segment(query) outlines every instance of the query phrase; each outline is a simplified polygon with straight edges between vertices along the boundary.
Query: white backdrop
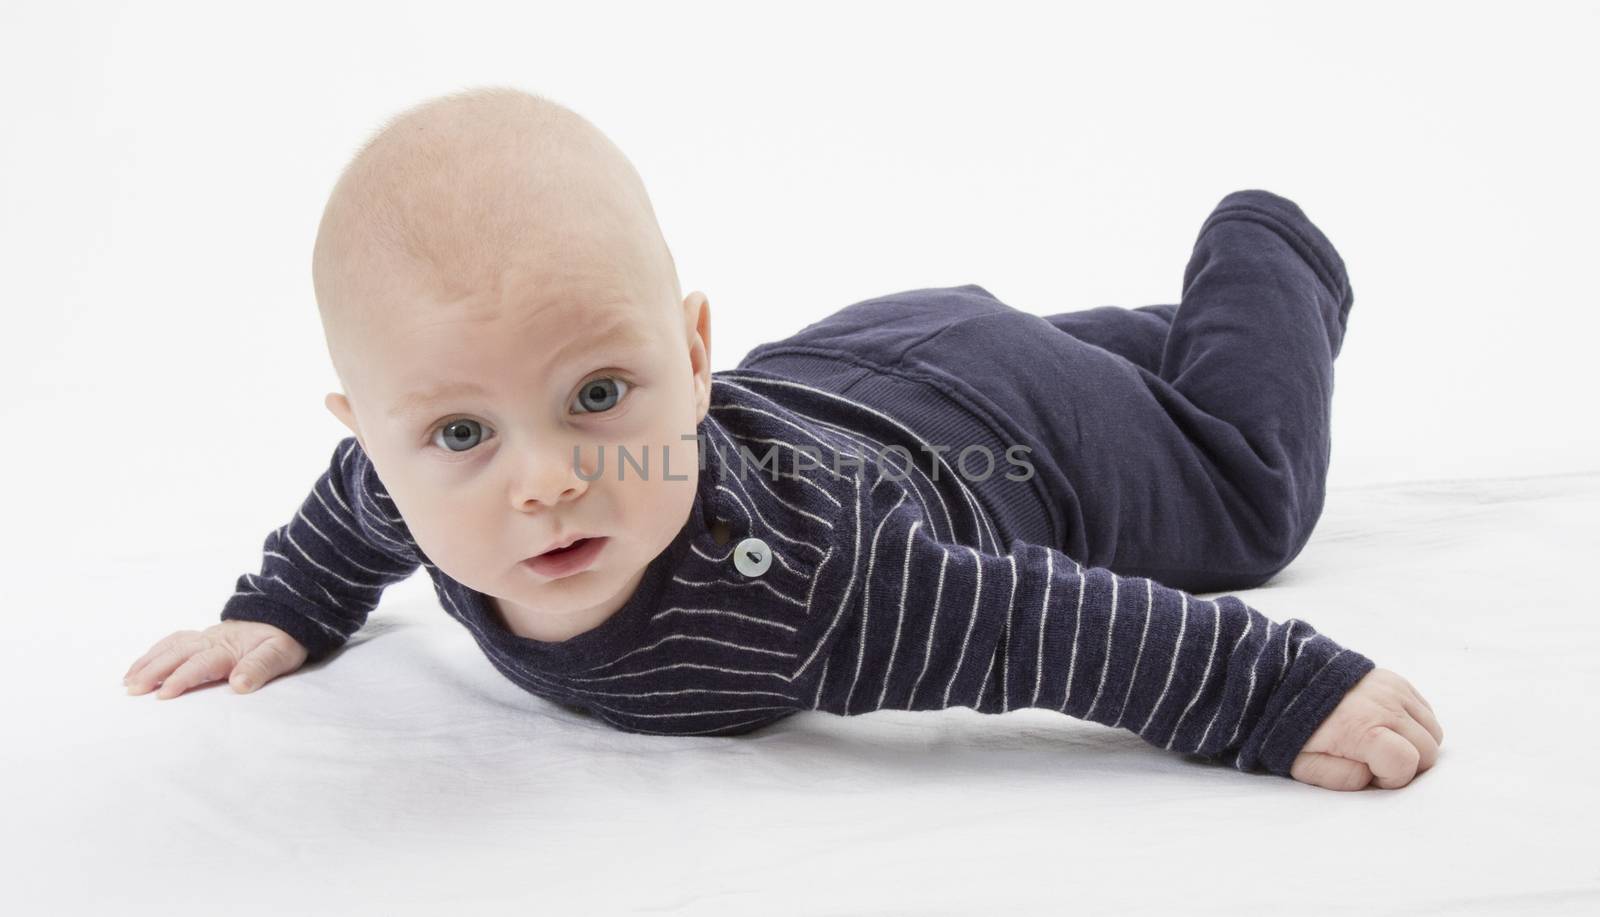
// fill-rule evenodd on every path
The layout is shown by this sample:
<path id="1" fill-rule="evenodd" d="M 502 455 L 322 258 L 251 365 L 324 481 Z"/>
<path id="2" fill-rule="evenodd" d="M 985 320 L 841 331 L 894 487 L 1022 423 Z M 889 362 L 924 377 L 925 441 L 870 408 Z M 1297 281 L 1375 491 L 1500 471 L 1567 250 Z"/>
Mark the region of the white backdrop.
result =
<path id="1" fill-rule="evenodd" d="M 120 698 L 120 674 L 152 641 L 177 628 L 209 626 L 238 573 L 256 568 L 262 536 L 292 513 L 344 430 L 320 404 L 336 382 L 320 337 L 308 265 L 321 208 L 340 167 L 383 118 L 424 98 L 473 85 L 505 83 L 548 95 L 591 119 L 629 155 L 649 187 L 685 291 L 704 289 L 713 306 L 713 369 L 731 368 L 746 350 L 858 300 L 905 288 L 979 283 L 1010 304 L 1037 312 L 1175 301 L 1198 225 L 1227 191 L 1258 186 L 1296 200 L 1335 243 L 1347 263 L 1356 297 L 1337 370 L 1330 507 L 1341 490 L 1399 481 L 1540 476 L 1600 472 L 1600 436 L 1593 419 L 1600 197 L 1595 99 L 1600 10 L 1595 4 L 971 3 L 387 3 L 293 4 L 9 2 L 0 8 L 0 250 L 4 250 L 1 417 L 18 438 L 0 454 L 8 482 L 1 532 L 8 634 L 3 715 L 36 766 L 5 780 L 16 793 L 46 778 L 49 754 L 83 744 L 81 698 L 116 694 L 122 711 L 158 702 Z M 6 861 L 28 845 L 25 825 L 12 820 L 0 833 Z M 176 826 L 153 824 L 128 842 L 159 844 Z M 1566 543 L 1591 557 L 1594 537 L 1585 527 Z M 1593 645 L 1591 617 L 1571 639 Z M 414 580 L 394 594 L 426 601 Z"/>

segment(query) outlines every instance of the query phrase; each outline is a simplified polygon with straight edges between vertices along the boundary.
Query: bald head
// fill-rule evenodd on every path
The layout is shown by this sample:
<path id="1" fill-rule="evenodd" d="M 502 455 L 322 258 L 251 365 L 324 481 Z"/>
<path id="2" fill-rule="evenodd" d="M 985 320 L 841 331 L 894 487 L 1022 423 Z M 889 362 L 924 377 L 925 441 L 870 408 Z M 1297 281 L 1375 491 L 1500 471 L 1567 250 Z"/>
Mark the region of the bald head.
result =
<path id="1" fill-rule="evenodd" d="M 389 118 L 344 169 L 325 207 L 313 254 L 313 282 L 335 366 L 341 365 L 341 348 L 359 335 L 362 327 L 396 309 L 448 307 L 451 302 L 504 289 L 509 272 L 519 276 L 518 288 L 542 289 L 550 295 L 606 295 L 608 290 L 644 297 L 650 304 L 676 306 L 681 295 L 675 269 L 641 179 L 621 151 L 585 118 L 547 99 L 512 88 L 494 87 L 462 91 L 429 100 Z"/>

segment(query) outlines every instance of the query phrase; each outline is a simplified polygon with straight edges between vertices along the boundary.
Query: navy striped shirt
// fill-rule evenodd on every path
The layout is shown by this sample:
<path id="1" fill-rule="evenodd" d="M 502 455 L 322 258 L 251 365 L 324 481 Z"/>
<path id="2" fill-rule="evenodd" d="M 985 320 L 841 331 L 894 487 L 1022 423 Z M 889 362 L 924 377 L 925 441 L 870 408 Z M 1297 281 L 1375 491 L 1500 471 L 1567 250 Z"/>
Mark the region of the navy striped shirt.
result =
<path id="1" fill-rule="evenodd" d="M 355 438 L 344 439 L 294 518 L 267 536 L 261 572 L 242 576 L 220 616 L 275 624 L 306 646 L 312 661 L 329 655 L 361 627 L 387 585 L 426 569 L 445 611 L 466 627 L 498 671 L 526 690 L 629 732 L 676 735 L 740 735 L 805 709 L 850 716 L 881 709 L 930 710 L 961 706 L 988 713 L 1038 707 L 1130 731 L 1160 748 L 1285 777 L 1298 750 L 1347 690 L 1375 665 L 1296 618 L 1278 624 L 1232 595 L 1205 600 L 1147 579 L 1082 565 L 1054 547 L 1016 539 L 939 452 L 884 412 L 803 381 L 748 368 L 712 374 L 711 407 L 699 427 L 700 470 L 693 510 L 673 542 L 650 563 L 636 592 L 611 618 L 565 641 L 539 641 L 510 633 L 481 594 L 445 575 L 422 554 Z M 734 549 L 745 538 L 760 538 L 772 555 L 764 572 L 747 576 L 733 560 Z"/>

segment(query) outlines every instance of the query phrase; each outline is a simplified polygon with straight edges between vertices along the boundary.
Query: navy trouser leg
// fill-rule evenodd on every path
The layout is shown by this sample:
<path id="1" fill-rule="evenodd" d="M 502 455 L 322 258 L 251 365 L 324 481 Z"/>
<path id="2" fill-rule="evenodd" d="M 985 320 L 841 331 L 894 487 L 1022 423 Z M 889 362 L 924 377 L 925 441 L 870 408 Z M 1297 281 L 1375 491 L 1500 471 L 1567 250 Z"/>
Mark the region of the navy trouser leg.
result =
<path id="1" fill-rule="evenodd" d="M 1194 501 L 1170 517 L 1204 520 L 1197 530 L 1183 531 L 1161 524 L 1162 514 L 1124 512 L 1125 505 L 1149 507 L 1151 498 L 1081 487 L 1078 494 L 1092 545 L 1095 529 L 1116 525 L 1116 569 L 1144 572 L 1172 586 L 1211 590 L 1259 586 L 1301 552 L 1322 512 L 1331 447 L 1331 406 L 1334 360 L 1340 350 L 1353 295 L 1341 257 L 1295 203 L 1264 190 L 1246 190 L 1226 195 L 1202 226 L 1184 275 L 1181 303 L 1132 309 L 1110 306 L 1043 317 L 1054 327 L 1138 365 L 1151 393 L 1169 416 L 1163 431 L 1146 445 L 1153 450 L 1176 450 L 1167 465 L 1143 455 L 1138 463 L 1149 470 L 1144 484 L 1164 500 Z M 1210 563 L 1216 576 L 1203 574 L 1195 567 Z"/>
<path id="2" fill-rule="evenodd" d="M 1179 304 L 1164 304 L 1128 308 L 1111 305 L 1046 316 L 1046 320 L 1060 329 L 1087 343 L 1093 344 L 1123 357 L 1153 373 L 1158 373 L 1168 333 Z"/>

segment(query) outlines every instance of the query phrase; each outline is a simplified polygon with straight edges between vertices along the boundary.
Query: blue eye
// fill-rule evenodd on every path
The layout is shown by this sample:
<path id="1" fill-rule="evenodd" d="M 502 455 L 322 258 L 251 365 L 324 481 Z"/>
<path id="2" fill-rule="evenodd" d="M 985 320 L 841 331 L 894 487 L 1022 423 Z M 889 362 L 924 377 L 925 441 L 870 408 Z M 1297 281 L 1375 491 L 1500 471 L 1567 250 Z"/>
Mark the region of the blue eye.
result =
<path id="1" fill-rule="evenodd" d="M 468 451 L 486 438 L 483 426 L 477 421 L 466 419 L 459 419 L 443 425 L 435 430 L 434 444 L 449 451 L 456 452 Z"/>
<path id="2" fill-rule="evenodd" d="M 586 383 L 578 394 L 578 402 L 587 406 L 577 413 L 597 413 L 611 410 L 621 396 L 615 391 L 620 384 L 627 391 L 628 383 L 615 377 L 599 377 Z"/>

